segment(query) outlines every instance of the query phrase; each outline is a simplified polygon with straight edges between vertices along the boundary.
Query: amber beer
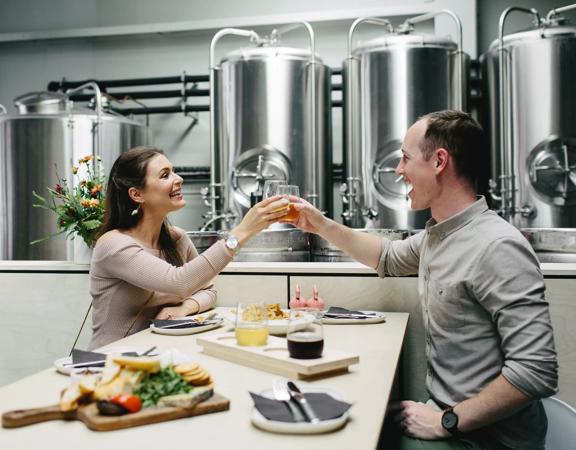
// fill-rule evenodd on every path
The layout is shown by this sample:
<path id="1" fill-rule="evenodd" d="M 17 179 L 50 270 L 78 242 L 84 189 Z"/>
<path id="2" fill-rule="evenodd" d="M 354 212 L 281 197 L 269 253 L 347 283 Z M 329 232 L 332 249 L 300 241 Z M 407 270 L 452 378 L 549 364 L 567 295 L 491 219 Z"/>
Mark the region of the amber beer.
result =
<path id="1" fill-rule="evenodd" d="M 299 187 L 295 185 L 281 185 L 277 187 L 277 195 L 283 195 L 295 197 L 299 197 Z M 294 203 L 290 202 L 288 206 L 288 213 L 281 219 L 292 221 L 297 221 L 299 217 L 299 211 L 295 208 Z"/>
<path id="2" fill-rule="evenodd" d="M 289 354 L 291 358 L 300 359 L 314 359 L 319 358 L 322 356 L 324 345 L 324 340 L 322 337 L 314 336 L 306 336 L 306 333 L 296 333 L 290 336 L 287 341 Z"/>

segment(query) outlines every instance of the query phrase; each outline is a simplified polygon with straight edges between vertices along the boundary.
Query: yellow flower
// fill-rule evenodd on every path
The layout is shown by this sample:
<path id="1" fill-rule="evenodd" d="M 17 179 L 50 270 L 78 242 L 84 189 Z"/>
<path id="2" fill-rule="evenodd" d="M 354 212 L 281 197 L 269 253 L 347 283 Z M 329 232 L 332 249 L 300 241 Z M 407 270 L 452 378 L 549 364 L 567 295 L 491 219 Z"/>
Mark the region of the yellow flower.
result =
<path id="1" fill-rule="evenodd" d="M 78 170 L 78 167 L 77 166 L 73 166 L 72 170 L 73 174 L 77 174 Z"/>

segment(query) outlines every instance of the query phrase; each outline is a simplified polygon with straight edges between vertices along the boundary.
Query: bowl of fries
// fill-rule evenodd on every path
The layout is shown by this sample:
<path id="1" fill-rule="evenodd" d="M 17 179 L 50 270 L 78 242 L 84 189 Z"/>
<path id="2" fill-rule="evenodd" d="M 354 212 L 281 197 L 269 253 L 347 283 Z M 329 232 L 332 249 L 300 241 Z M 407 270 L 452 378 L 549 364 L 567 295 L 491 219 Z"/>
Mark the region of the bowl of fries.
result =
<path id="1" fill-rule="evenodd" d="M 281 308 L 280 303 L 274 303 L 270 304 L 266 304 L 266 311 L 268 322 L 268 326 L 269 334 L 276 335 L 286 335 L 290 316 L 289 309 Z M 231 308 L 223 314 L 225 320 L 233 326 L 235 326 L 236 318 L 236 308 Z M 301 314 L 302 328 L 314 320 L 314 316 L 303 311 Z M 246 310 L 245 314 L 250 314 L 250 312 Z M 245 320 L 249 320 L 250 318 L 246 316 Z"/>

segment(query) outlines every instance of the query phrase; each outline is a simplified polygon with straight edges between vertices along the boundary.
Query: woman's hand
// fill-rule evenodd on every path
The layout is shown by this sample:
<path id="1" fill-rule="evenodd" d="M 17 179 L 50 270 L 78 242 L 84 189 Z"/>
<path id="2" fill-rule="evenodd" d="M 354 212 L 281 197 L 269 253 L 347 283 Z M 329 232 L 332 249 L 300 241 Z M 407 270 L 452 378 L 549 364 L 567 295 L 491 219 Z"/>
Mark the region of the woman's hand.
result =
<path id="1" fill-rule="evenodd" d="M 241 245 L 279 219 L 288 213 L 288 207 L 289 203 L 288 199 L 282 196 L 275 196 L 266 199 L 256 204 L 248 211 L 239 225 L 229 233 L 236 237 Z"/>
<path id="2" fill-rule="evenodd" d="M 289 199 L 299 214 L 297 220 L 280 220 L 281 223 L 289 223 L 305 231 L 317 234 L 319 234 L 322 228 L 328 223 L 328 219 L 324 215 L 324 214 L 302 198 L 290 196 Z"/>
<path id="3" fill-rule="evenodd" d="M 195 300 L 191 299 L 187 299 L 178 305 L 165 307 L 159 312 L 155 318 L 159 320 L 168 320 L 177 318 L 181 318 L 189 315 L 199 313 L 199 305 Z"/>

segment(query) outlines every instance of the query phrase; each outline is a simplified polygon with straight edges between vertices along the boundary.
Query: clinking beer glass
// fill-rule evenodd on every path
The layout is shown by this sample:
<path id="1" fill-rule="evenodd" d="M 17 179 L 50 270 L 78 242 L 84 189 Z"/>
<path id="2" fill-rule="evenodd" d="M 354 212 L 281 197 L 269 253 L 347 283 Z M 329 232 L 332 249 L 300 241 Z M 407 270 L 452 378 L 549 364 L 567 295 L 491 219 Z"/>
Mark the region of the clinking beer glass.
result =
<path id="1" fill-rule="evenodd" d="M 299 187 L 295 185 L 281 185 L 277 187 L 277 195 L 283 195 L 291 197 L 299 197 Z M 287 214 L 281 219 L 291 221 L 296 221 L 299 217 L 299 213 L 294 206 L 294 205 L 291 201 L 288 206 L 289 209 Z"/>

